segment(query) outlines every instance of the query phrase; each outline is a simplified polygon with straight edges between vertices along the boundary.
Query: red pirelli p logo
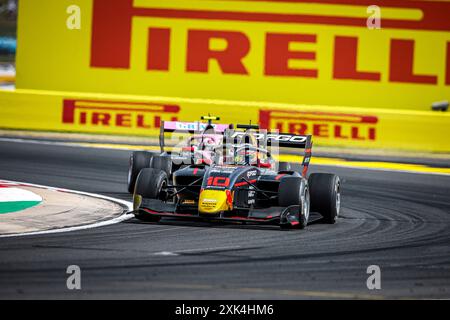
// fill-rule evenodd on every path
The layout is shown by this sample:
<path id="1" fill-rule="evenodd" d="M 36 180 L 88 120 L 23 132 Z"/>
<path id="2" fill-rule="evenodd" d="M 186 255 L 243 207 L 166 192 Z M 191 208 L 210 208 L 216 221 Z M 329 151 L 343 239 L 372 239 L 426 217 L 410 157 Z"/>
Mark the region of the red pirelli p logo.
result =
<path id="1" fill-rule="evenodd" d="M 162 120 L 167 120 L 176 121 L 180 108 L 178 105 L 152 103 L 144 102 L 129 102 L 111 101 L 89 100 L 79 100 L 65 99 L 63 102 L 62 123 L 67 124 L 75 124 L 84 126 L 99 127 L 118 127 L 148 129 L 156 129 L 160 128 Z"/>
<path id="2" fill-rule="evenodd" d="M 372 141 L 376 140 L 376 126 L 378 122 L 378 117 L 370 115 L 349 114 L 345 113 L 323 112 L 295 111 L 293 110 L 260 110 L 259 118 L 261 128 L 275 128 L 282 132 L 301 135 L 310 134 L 317 138 L 333 139 L 338 140 L 365 140 Z"/>

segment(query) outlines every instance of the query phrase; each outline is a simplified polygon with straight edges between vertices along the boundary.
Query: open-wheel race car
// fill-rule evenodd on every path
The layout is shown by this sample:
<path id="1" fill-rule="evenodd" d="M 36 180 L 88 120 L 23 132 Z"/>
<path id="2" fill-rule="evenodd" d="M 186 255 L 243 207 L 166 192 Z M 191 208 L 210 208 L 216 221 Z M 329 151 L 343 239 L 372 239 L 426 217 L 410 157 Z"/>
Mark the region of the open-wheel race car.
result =
<path id="1" fill-rule="evenodd" d="M 340 191 L 341 183 L 339 177 L 333 174 L 315 173 L 308 176 L 308 168 L 311 157 L 312 141 L 310 135 L 299 135 L 272 133 L 264 131 L 253 125 L 238 125 L 236 131 L 231 127 L 223 132 L 221 142 L 213 147 L 213 158 L 207 156 L 208 162 L 200 161 L 168 170 L 151 167 L 143 168 L 137 176 L 134 191 L 134 215 L 140 220 L 157 222 L 163 217 L 170 217 L 237 222 L 274 224 L 284 228 L 305 228 L 308 223 L 310 211 L 320 213 L 323 222 L 333 224 L 339 215 L 341 198 Z M 272 154 L 273 147 L 304 149 L 303 160 L 296 163 L 278 163 Z"/>

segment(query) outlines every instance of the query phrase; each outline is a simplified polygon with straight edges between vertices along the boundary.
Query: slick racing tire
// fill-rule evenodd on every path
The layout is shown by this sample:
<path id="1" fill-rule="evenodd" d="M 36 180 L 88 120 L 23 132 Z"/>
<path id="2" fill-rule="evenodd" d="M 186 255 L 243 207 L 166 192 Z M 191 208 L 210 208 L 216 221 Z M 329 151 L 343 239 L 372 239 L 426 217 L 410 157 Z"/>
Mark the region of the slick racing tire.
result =
<path id="1" fill-rule="evenodd" d="M 333 174 L 315 173 L 310 175 L 308 180 L 311 194 L 311 211 L 320 213 L 323 217 L 323 222 L 330 224 L 335 224 L 340 213 L 341 199 L 340 187 L 341 183 L 339 177 Z"/>
<path id="2" fill-rule="evenodd" d="M 283 229 L 295 228 L 304 229 L 307 225 L 309 217 L 310 207 L 310 196 L 309 189 L 307 185 L 302 188 L 302 178 L 295 176 L 288 176 L 281 179 L 278 191 L 278 200 L 279 206 L 283 207 L 287 207 L 295 205 L 301 208 L 299 213 L 297 217 L 299 224 L 294 226 L 288 223 L 279 225 Z"/>
<path id="3" fill-rule="evenodd" d="M 160 196 L 162 188 L 168 183 L 167 174 L 163 171 L 151 168 L 143 168 L 140 172 L 136 180 L 134 196 L 134 202 L 141 201 L 143 198 L 158 199 Z M 140 220 L 150 222 L 158 222 L 161 218 L 161 217 L 149 214 L 145 214 L 138 210 L 135 214 L 135 217 Z"/>
<path id="4" fill-rule="evenodd" d="M 284 171 L 291 171 L 291 164 L 288 162 L 279 162 L 278 166 L 278 170 L 279 172 Z"/>
<path id="5" fill-rule="evenodd" d="M 141 170 L 141 169 L 145 168 L 149 168 L 151 165 L 153 154 L 149 152 L 141 151 L 137 151 L 132 153 L 130 157 L 129 163 L 128 178 L 128 189 L 129 193 L 133 194 L 137 176 Z"/>
<path id="6" fill-rule="evenodd" d="M 161 191 L 166 185 L 167 187 L 168 179 L 167 175 L 164 171 L 152 168 L 143 168 L 140 172 L 136 180 L 134 196 L 138 195 L 143 198 L 156 199 L 161 199 Z"/>

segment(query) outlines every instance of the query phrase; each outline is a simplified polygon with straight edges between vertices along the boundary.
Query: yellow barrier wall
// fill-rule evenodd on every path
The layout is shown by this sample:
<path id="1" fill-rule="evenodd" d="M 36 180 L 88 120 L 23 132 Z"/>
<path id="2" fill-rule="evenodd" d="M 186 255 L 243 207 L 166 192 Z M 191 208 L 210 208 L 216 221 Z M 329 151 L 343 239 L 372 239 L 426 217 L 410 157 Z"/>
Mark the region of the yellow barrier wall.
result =
<path id="1" fill-rule="evenodd" d="M 439 152 L 450 152 L 450 113 L 373 109 L 345 108 L 325 106 L 314 106 L 268 103 L 246 103 L 234 101 L 107 95 L 23 90 L 15 91 L 0 91 L 0 128 L 95 133 L 127 135 L 157 135 L 162 121 L 169 120 L 196 121 L 208 111 L 220 116 L 223 123 L 258 123 L 264 128 L 277 128 L 281 131 L 302 134 L 313 134 L 314 143 L 318 145 L 413 150 Z"/>
<path id="2" fill-rule="evenodd" d="M 450 98 L 450 7 L 449 1 L 363 0 L 312 0 L 306 1 L 240 0 L 20 0 L 19 5 L 17 72 L 17 88 L 33 89 L 213 99 L 251 101 L 267 101 L 299 104 L 401 109 L 429 110 L 431 103 Z M 377 4 L 381 9 L 381 29 L 369 30 L 366 25 L 368 17 L 367 6 Z M 376 143 L 384 140 L 381 133 Z M 81 17 L 78 30 L 77 17 Z"/>

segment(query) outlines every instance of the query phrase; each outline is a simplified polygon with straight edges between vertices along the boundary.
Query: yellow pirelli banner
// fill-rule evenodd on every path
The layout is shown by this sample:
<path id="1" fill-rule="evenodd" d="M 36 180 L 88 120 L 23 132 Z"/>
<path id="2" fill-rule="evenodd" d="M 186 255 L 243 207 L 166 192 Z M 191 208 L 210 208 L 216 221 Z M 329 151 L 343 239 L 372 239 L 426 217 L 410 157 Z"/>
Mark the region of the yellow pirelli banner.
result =
<path id="1" fill-rule="evenodd" d="M 204 0 L 20 0 L 19 6 L 17 73 L 17 88 L 30 89 L 194 98 L 249 101 L 259 103 L 267 101 L 292 104 L 342 106 L 372 108 L 429 110 L 432 102 L 450 99 L 450 2 L 439 0 Z"/>
<path id="2" fill-rule="evenodd" d="M 62 92 L 51 92 L 39 90 L 19 90 L 15 91 L 0 91 L 0 128 L 110 134 L 125 135 L 156 136 L 159 132 L 162 122 L 170 120 L 195 121 L 209 112 L 221 117 L 222 123 L 258 123 L 263 129 L 277 129 L 284 133 L 313 134 L 314 145 L 327 146 L 337 146 L 441 152 L 450 152 L 450 114 L 446 113 L 427 111 L 347 108 L 330 106 L 314 106 L 273 103 L 248 103 L 236 101 L 169 98 L 102 94 L 93 94 Z"/>

